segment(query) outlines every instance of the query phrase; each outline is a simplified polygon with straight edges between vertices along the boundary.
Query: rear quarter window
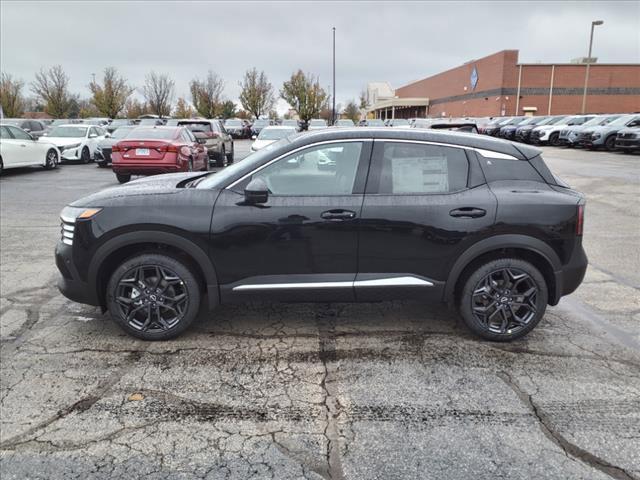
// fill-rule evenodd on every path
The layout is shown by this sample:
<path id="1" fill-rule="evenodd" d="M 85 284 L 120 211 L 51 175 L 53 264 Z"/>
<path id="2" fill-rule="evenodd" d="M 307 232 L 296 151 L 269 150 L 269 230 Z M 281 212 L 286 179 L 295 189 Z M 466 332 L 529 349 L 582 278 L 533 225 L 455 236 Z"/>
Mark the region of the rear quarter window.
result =
<path id="1" fill-rule="evenodd" d="M 544 182 L 543 178 L 529 162 L 525 160 L 514 160 L 504 159 L 486 158 L 479 155 L 478 158 L 485 177 L 488 183 L 505 180 L 524 180 L 529 181 Z"/>

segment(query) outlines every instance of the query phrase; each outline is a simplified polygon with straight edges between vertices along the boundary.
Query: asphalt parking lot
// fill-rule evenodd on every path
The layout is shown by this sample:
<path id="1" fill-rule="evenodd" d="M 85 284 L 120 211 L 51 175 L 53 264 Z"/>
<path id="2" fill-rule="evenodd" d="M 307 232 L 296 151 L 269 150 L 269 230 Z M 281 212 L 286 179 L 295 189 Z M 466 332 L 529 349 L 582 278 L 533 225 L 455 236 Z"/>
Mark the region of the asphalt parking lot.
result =
<path id="1" fill-rule="evenodd" d="M 8 171 L 0 179 L 0 282 L 1 390 L 0 474 L 1 478 L 129 478 L 420 479 L 559 479 L 640 479 L 640 248 L 640 156 L 545 147 L 545 157 L 552 170 L 588 196 L 584 242 L 591 263 L 585 282 L 577 292 L 549 309 L 541 324 L 525 339 L 508 344 L 487 343 L 472 336 L 448 309 L 407 302 L 361 304 L 221 306 L 176 341 L 148 344 L 125 335 L 99 309 L 70 302 L 57 292 L 53 251 L 59 236 L 59 211 L 67 202 L 117 182 L 112 172 L 92 165 L 64 165 L 56 170 L 27 169 Z M 247 154 L 249 142 L 235 142 L 238 159 Z"/>

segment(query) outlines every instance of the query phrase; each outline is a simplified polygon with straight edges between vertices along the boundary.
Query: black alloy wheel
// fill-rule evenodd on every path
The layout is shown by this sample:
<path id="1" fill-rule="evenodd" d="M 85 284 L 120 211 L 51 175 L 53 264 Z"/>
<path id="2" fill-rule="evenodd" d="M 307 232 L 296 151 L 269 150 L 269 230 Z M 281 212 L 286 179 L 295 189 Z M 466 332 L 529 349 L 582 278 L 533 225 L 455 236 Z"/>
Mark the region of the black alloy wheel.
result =
<path id="1" fill-rule="evenodd" d="M 45 162 L 45 169 L 49 170 L 52 169 L 56 168 L 58 164 L 58 155 L 56 151 L 52 149 L 49 149 L 46 155 Z"/>
<path id="2" fill-rule="evenodd" d="M 192 323 L 198 312 L 200 301 L 200 289 L 199 284 L 191 270 L 183 263 L 175 258 L 155 253 L 147 253 L 127 260 L 114 272 L 107 288 L 108 307 L 114 320 L 128 333 L 146 340 L 166 340 L 180 334 Z"/>
<path id="3" fill-rule="evenodd" d="M 616 136 L 614 135 L 609 135 L 611 136 L 607 137 L 604 144 L 606 149 L 609 151 L 614 151 L 615 149 L 615 142 Z"/>
<path id="4" fill-rule="evenodd" d="M 517 259 L 502 259 L 489 262 L 472 274 L 467 281 L 461 297 L 460 309 L 464 320 L 471 330 L 482 337 L 490 340 L 505 341 L 512 340 L 523 336 L 535 327 L 542 317 L 546 308 L 548 292 L 544 278 L 540 272 L 530 263 Z"/>
<path id="5" fill-rule="evenodd" d="M 225 166 L 225 158 L 226 156 L 225 147 L 223 143 L 220 153 L 217 156 L 216 166 L 221 168 Z"/>
<path id="6" fill-rule="evenodd" d="M 227 165 L 233 164 L 234 160 L 235 150 L 233 142 L 231 145 L 231 150 L 227 155 Z"/>
<path id="7" fill-rule="evenodd" d="M 83 164 L 88 164 L 91 160 L 90 156 L 90 152 L 88 148 L 86 147 L 85 146 L 82 150 L 81 155 L 81 160 Z"/>
<path id="8" fill-rule="evenodd" d="M 558 146 L 559 144 L 559 135 L 556 131 L 556 133 L 552 133 L 549 138 L 549 144 L 553 146 Z"/>

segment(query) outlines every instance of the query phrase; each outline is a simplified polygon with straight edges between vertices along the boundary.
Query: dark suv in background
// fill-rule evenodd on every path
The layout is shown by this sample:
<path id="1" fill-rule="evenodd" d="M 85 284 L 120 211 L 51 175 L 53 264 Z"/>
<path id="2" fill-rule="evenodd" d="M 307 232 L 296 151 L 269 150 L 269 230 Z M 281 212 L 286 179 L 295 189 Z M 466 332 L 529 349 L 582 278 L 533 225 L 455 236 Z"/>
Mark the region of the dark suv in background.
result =
<path id="1" fill-rule="evenodd" d="M 465 133 L 381 128 L 343 128 L 292 135 L 215 174 L 205 172 L 164 175 L 136 181 L 87 196 L 62 209 L 61 239 L 56 250 L 56 263 L 62 275 L 58 287 L 70 299 L 108 309 L 113 319 L 129 334 L 148 340 L 169 339 L 181 333 L 194 321 L 202 302 L 212 309 L 221 303 L 262 300 L 293 302 L 365 302 L 399 298 L 446 303 L 456 308 L 470 329 L 485 339 L 505 341 L 524 336 L 539 323 L 548 304 L 553 305 L 580 285 L 588 265 L 582 243 L 585 199 L 550 173 L 537 148 Z"/>

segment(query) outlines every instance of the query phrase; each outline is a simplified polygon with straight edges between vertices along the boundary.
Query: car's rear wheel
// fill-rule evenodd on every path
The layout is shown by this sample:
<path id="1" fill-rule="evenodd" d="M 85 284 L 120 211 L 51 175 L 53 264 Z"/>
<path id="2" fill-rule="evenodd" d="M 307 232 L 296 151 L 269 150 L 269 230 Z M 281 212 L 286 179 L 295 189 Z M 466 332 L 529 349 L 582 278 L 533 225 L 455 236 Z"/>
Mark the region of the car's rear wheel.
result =
<path id="1" fill-rule="evenodd" d="M 216 166 L 221 168 L 225 166 L 225 161 L 226 153 L 224 145 L 223 144 L 220 153 L 217 155 Z"/>
<path id="2" fill-rule="evenodd" d="M 235 150 L 233 142 L 231 146 L 231 150 L 227 155 L 227 163 L 228 165 L 233 164 L 234 160 Z"/>
<path id="3" fill-rule="evenodd" d="M 615 149 L 615 142 L 616 136 L 614 135 L 609 135 L 611 136 L 607 137 L 604 144 L 606 149 L 609 151 L 614 151 Z"/>
<path id="4" fill-rule="evenodd" d="M 166 340 L 175 337 L 184 331 L 196 318 L 199 308 L 201 295 L 199 282 L 190 267 L 180 260 L 166 255 L 154 253 L 145 253 L 125 260 L 113 273 L 107 286 L 106 299 L 112 317 L 121 328 L 131 335 L 146 340 Z"/>
<path id="5" fill-rule="evenodd" d="M 82 150 L 81 155 L 81 162 L 84 164 L 88 164 L 91 160 L 90 156 L 90 152 L 88 148 L 86 147 L 85 146 Z"/>
<path id="6" fill-rule="evenodd" d="M 3 161 L 1 157 L 0 158 L 0 176 L 3 173 L 4 167 Z"/>
<path id="7" fill-rule="evenodd" d="M 45 163 L 44 168 L 48 170 L 56 168 L 58 164 L 58 156 L 57 152 L 53 149 L 49 149 L 51 150 L 48 150 L 45 159 Z"/>
<path id="8" fill-rule="evenodd" d="M 116 173 L 116 175 L 118 182 L 122 184 L 125 183 L 129 182 L 131 178 L 131 174 L 122 174 Z"/>
<path id="9" fill-rule="evenodd" d="M 465 323 L 474 333 L 483 338 L 494 341 L 510 341 L 526 335 L 539 323 L 545 312 L 548 298 L 548 289 L 544 278 L 538 269 L 528 262 L 512 257 L 490 261 L 482 265 L 467 278 L 460 296 L 459 310 Z"/>
<path id="10" fill-rule="evenodd" d="M 556 133 L 552 133 L 549 138 L 549 144 L 553 146 L 558 146 L 559 144 L 559 135 L 556 131 Z"/>

